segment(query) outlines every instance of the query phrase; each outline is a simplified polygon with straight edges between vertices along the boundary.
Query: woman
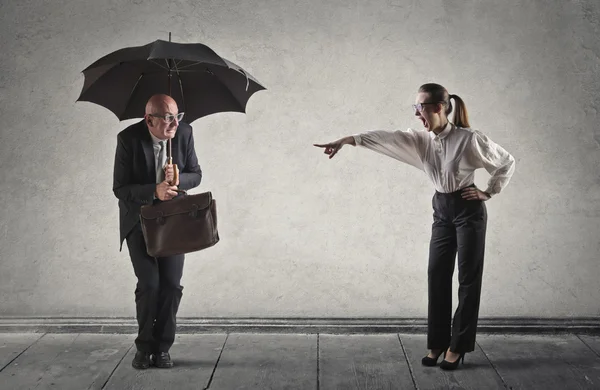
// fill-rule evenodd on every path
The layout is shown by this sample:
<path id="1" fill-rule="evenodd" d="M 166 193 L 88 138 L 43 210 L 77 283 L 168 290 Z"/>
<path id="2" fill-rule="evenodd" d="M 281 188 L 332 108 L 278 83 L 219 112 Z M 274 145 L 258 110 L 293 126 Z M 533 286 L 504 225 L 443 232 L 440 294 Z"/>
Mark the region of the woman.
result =
<path id="1" fill-rule="evenodd" d="M 427 131 L 416 131 L 412 129 L 405 131 L 370 131 L 342 138 L 330 143 L 313 145 L 325 148 L 324 152 L 332 159 L 344 145 L 359 145 L 424 170 L 433 183 L 436 191 L 433 197 L 433 224 L 430 244 L 428 274 L 428 324 L 427 347 L 431 352 L 421 360 L 424 366 L 436 366 L 440 354 L 445 353 L 440 368 L 454 370 L 466 353 L 474 350 L 480 299 L 487 218 L 485 202 L 500 192 L 508 183 L 515 169 L 515 160 L 510 154 L 479 131 L 470 128 L 466 107 L 462 99 L 455 95 L 449 95 L 447 90 L 439 84 L 429 83 L 420 86 L 413 109 Z M 459 277 L 459 303 L 452 322 L 452 278 L 457 250 Z M 474 185 L 474 170 L 484 168 L 491 174 L 486 191 L 482 191 Z M 451 98 L 456 104 L 452 123 L 447 119 L 453 108 Z"/>

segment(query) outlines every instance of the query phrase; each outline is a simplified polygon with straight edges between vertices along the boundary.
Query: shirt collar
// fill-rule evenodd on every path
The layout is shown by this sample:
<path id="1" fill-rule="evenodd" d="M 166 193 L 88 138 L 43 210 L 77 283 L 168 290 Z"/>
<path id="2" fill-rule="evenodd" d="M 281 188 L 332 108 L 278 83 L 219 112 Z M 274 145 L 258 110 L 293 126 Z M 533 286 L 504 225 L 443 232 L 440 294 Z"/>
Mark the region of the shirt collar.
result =
<path id="1" fill-rule="evenodd" d="M 439 139 L 443 139 L 448 136 L 454 125 L 453 126 L 452 122 L 448 121 L 447 125 L 445 126 L 444 130 L 437 135 L 433 132 L 430 132 L 430 135 L 432 139 L 438 137 Z"/>
<path id="2" fill-rule="evenodd" d="M 161 141 L 165 141 L 166 140 L 161 140 L 159 139 L 151 133 L 149 129 L 148 130 L 148 131 L 152 139 L 154 145 L 158 145 Z"/>

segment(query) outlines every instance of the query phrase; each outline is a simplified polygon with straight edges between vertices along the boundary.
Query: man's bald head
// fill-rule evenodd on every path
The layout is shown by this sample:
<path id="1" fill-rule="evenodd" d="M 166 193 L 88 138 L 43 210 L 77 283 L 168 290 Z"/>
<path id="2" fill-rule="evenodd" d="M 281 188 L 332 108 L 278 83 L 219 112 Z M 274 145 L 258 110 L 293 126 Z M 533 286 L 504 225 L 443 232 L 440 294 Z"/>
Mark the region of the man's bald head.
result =
<path id="1" fill-rule="evenodd" d="M 164 94 L 154 94 L 148 101 L 145 108 L 145 113 L 146 115 L 158 113 L 164 115 L 164 113 L 168 112 L 174 115 L 178 112 L 177 104 L 173 98 L 168 95 Z M 169 112 L 169 110 L 174 110 L 173 112 Z"/>
<path id="2" fill-rule="evenodd" d="M 155 136 L 160 139 L 168 139 L 174 137 L 179 123 L 177 119 L 175 119 L 171 122 L 167 122 L 165 119 L 166 116 L 177 116 L 178 112 L 177 104 L 173 98 L 164 94 L 155 94 L 148 101 L 145 108 L 145 120 L 149 130 Z"/>

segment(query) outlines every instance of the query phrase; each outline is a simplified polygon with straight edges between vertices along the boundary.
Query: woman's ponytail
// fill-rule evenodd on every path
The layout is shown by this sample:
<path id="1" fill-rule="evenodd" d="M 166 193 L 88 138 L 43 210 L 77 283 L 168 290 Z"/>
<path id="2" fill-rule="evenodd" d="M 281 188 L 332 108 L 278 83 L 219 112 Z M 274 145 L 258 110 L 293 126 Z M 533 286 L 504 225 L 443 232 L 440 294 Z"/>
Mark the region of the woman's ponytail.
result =
<path id="1" fill-rule="evenodd" d="M 465 103 L 458 95 L 449 94 L 448 105 L 446 112 L 448 115 L 452 110 L 452 105 L 449 99 L 454 99 L 456 104 L 455 110 L 454 111 L 453 122 L 456 126 L 465 128 L 469 128 L 470 126 L 468 118 L 468 114 Z"/>

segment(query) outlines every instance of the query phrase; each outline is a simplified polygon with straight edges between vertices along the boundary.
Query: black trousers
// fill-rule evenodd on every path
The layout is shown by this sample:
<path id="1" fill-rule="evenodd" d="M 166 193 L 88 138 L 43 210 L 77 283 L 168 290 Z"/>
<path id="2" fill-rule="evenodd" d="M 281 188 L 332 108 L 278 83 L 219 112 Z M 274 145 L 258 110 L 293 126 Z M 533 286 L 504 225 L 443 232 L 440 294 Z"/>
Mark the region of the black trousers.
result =
<path id="1" fill-rule="evenodd" d="M 138 223 L 126 238 L 134 271 L 138 280 L 135 292 L 136 315 L 139 328 L 137 337 L 135 341 L 136 346 L 139 351 L 154 353 L 159 352 L 168 352 L 174 342 L 176 329 L 176 316 L 182 295 L 183 288 L 180 284 L 183 271 L 184 255 L 180 255 L 162 258 L 155 258 L 148 255 L 140 223 Z"/>
<path id="2" fill-rule="evenodd" d="M 487 212 L 484 202 L 477 200 L 466 200 L 461 197 L 461 191 L 445 194 L 436 191 L 432 201 L 434 212 L 429 256 L 428 277 L 428 326 L 427 349 L 445 349 L 449 347 L 453 353 L 470 352 L 474 350 L 479 310 L 484 259 Z M 452 281 L 457 251 L 458 253 L 458 278 L 459 282 L 458 299 L 458 306 L 452 322 Z"/>

